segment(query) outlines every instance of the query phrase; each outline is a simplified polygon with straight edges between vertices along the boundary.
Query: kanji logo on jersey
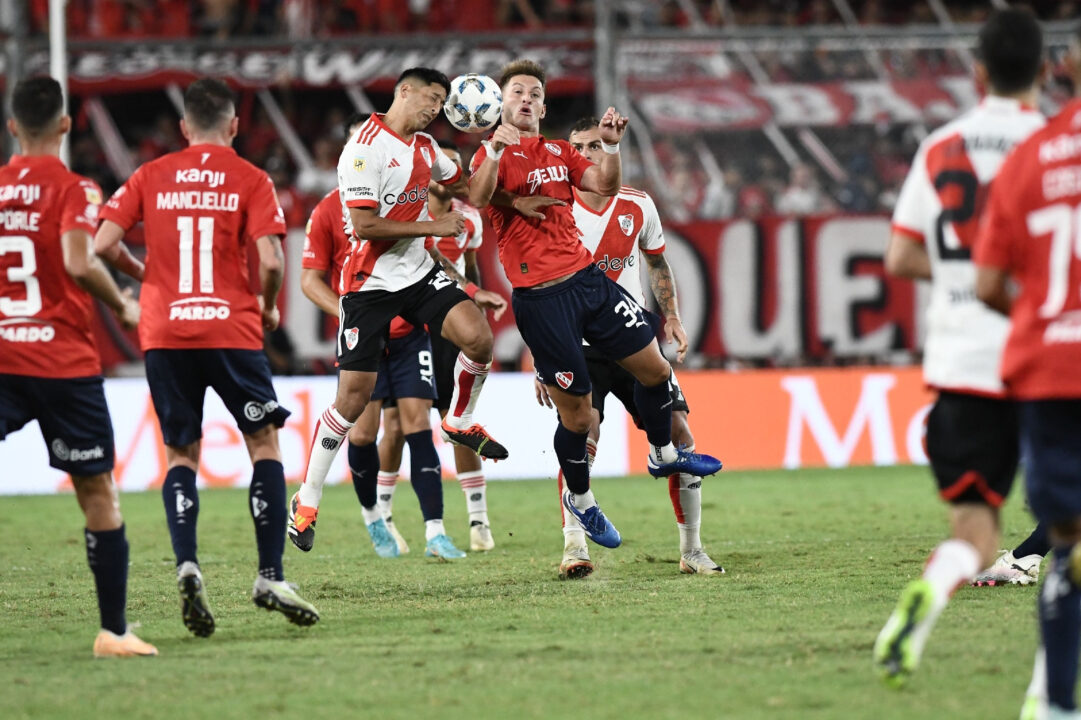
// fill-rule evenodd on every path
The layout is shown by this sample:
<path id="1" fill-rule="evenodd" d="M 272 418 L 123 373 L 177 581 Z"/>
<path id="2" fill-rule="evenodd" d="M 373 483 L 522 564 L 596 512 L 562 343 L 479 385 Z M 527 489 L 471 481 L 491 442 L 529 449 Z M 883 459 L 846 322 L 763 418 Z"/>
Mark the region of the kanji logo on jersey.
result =
<path id="1" fill-rule="evenodd" d="M 567 371 L 557 371 L 555 374 L 555 378 L 559 386 L 565 390 L 567 390 L 572 385 L 574 378 L 574 373 Z"/>
<path id="2" fill-rule="evenodd" d="M 349 328 L 343 331 L 343 337 L 349 350 L 355 349 L 359 339 L 359 333 L 358 328 L 355 327 Z"/>
<path id="3" fill-rule="evenodd" d="M 619 227 L 625 235 L 629 237 L 632 235 L 634 228 L 634 218 L 630 213 L 618 216 Z"/>

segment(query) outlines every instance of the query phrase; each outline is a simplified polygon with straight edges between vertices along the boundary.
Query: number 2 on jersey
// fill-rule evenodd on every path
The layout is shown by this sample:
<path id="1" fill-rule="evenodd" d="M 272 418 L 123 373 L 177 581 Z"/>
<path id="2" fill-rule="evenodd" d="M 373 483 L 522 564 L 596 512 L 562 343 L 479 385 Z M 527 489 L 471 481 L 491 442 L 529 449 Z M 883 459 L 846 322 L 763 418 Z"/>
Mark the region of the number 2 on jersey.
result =
<path id="1" fill-rule="evenodd" d="M 18 252 L 21 256 L 21 264 L 8 268 L 7 277 L 9 282 L 25 284 L 25 300 L 16 300 L 6 296 L 0 297 L 0 314 L 12 317 L 29 317 L 37 314 L 42 308 L 42 300 L 38 278 L 34 275 L 37 269 L 35 250 L 33 242 L 28 236 L 5 236 L 0 238 L 0 255 Z"/>
<path id="2" fill-rule="evenodd" d="M 177 229 L 179 233 L 179 283 L 178 292 L 183 293 L 193 293 L 194 254 L 196 218 L 182 216 L 177 218 Z M 199 292 L 204 293 L 214 293 L 213 257 L 214 217 L 199 217 L 197 221 L 199 240 L 198 254 L 199 258 Z"/>

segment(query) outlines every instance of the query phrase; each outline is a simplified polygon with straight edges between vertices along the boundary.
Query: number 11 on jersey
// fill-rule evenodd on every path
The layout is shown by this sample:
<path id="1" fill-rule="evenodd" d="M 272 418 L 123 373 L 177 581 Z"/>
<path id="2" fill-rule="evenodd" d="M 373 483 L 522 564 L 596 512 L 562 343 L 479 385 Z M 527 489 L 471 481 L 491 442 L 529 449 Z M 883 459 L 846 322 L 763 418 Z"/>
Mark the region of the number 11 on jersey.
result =
<path id="1" fill-rule="evenodd" d="M 196 218 L 182 216 L 177 218 L 177 229 L 179 233 L 179 283 L 178 292 L 183 293 L 193 293 L 193 261 Z M 196 220 L 199 236 L 199 289 L 201 293 L 214 293 L 213 264 L 214 217 L 201 217 Z"/>

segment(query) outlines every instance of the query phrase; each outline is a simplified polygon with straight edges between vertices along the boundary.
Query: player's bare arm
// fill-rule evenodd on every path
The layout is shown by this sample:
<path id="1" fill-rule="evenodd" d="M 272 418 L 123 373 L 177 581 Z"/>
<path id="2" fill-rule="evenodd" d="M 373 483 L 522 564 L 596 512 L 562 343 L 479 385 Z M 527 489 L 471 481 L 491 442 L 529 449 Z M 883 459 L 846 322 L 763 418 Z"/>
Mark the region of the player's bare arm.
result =
<path id="1" fill-rule="evenodd" d="M 885 268 L 889 274 L 901 278 L 930 280 L 932 277 L 930 259 L 924 246 L 907 235 L 897 232 L 892 232 L 885 256 Z"/>
<path id="2" fill-rule="evenodd" d="M 339 297 L 325 281 L 326 271 L 304 267 L 301 271 L 301 288 L 306 297 L 310 300 L 320 309 L 329 315 L 338 317 L 338 303 Z"/>
<path id="3" fill-rule="evenodd" d="M 126 329 L 132 329 L 137 325 L 140 315 L 139 305 L 130 292 L 125 293 L 121 291 L 98 257 L 91 252 L 93 241 L 89 233 L 84 230 L 71 230 L 60 236 L 65 270 L 79 286 L 109 306 Z"/>
<path id="4" fill-rule="evenodd" d="M 486 148 L 485 159 L 472 174 L 469 180 L 469 203 L 480 209 L 486 207 L 492 200 L 493 195 L 498 185 L 498 170 L 499 160 L 504 149 L 508 146 L 519 144 L 521 136 L 519 129 L 509 124 L 502 124 L 496 128 L 489 143 Z"/>
<path id="5" fill-rule="evenodd" d="M 262 320 L 264 329 L 270 331 L 275 330 L 280 322 L 280 314 L 276 305 L 278 294 L 281 288 L 284 274 L 284 258 L 280 238 L 276 236 L 261 236 L 256 242 L 260 265 L 259 269 L 262 288 L 261 300 Z"/>
<path id="6" fill-rule="evenodd" d="M 976 293 L 978 299 L 992 309 L 1005 315 L 1009 315 L 1013 304 L 1013 299 L 1008 272 L 999 268 L 984 266 L 977 266 Z"/>
<path id="7" fill-rule="evenodd" d="M 111 220 L 104 220 L 99 226 L 93 241 L 93 246 L 95 254 L 118 270 L 142 282 L 145 270 L 143 263 L 136 259 L 122 242 L 125 232 L 124 228 Z"/>
<path id="8" fill-rule="evenodd" d="M 464 230 L 464 216 L 458 212 L 448 212 L 437 220 L 425 221 L 398 221 L 379 216 L 374 208 L 349 208 L 350 215 L 356 235 L 368 240 L 394 240 L 427 236 L 444 237 L 455 237 Z"/>
<path id="9" fill-rule="evenodd" d="M 517 195 L 497 186 L 490 201 L 491 205 L 502 207 L 510 207 L 525 217 L 536 219 L 547 219 L 543 211 L 547 207 L 556 206 L 566 206 L 565 202 L 556 198 L 542 195 L 526 196 Z"/>
<path id="10" fill-rule="evenodd" d="M 497 293 L 477 287 L 476 291 L 472 295 L 473 300 L 481 309 L 491 309 L 493 313 L 493 318 L 498 321 L 502 316 L 508 306 L 505 299 Z M 471 284 L 476 286 L 480 283 L 474 283 L 458 272 L 453 263 L 440 252 L 435 246 L 427 250 L 432 258 L 440 265 L 444 272 L 460 286 L 468 290 Z"/>
<path id="11" fill-rule="evenodd" d="M 620 115 L 614 108 L 609 107 L 600 121 L 599 126 L 603 152 L 600 163 L 586 170 L 581 179 L 579 189 L 605 196 L 614 196 L 622 185 L 620 153 L 618 145 L 623 136 L 629 119 Z"/>
<path id="12" fill-rule="evenodd" d="M 464 254 L 465 276 L 468 281 L 478 286 L 482 285 L 479 265 L 477 261 L 477 255 L 476 250 L 467 250 Z"/>
<path id="13" fill-rule="evenodd" d="M 676 286 L 671 268 L 663 253 L 643 253 L 642 255 L 649 269 L 650 286 L 659 308 L 666 321 L 665 328 L 665 338 L 667 343 L 677 342 L 677 360 L 682 363 L 688 348 L 688 340 L 679 315 Z"/>

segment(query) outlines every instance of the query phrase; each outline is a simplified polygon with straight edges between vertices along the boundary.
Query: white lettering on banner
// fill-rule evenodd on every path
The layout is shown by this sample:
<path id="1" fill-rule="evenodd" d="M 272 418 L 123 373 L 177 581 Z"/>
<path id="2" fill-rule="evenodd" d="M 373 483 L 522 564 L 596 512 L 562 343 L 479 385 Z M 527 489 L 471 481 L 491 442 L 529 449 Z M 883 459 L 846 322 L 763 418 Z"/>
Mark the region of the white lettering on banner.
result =
<path id="1" fill-rule="evenodd" d="M 199 210 L 235 212 L 239 207 L 239 194 L 235 193 L 202 192 L 197 191 L 173 191 L 157 193 L 156 208 L 160 210 Z"/>
<path id="2" fill-rule="evenodd" d="M 920 120 L 921 114 L 918 107 L 898 93 L 892 84 L 876 81 L 854 81 L 843 83 L 843 87 L 851 96 L 854 102 L 854 110 L 848 121 L 852 123 L 873 123 L 887 117 L 894 122 L 914 122 Z"/>
<path id="3" fill-rule="evenodd" d="M 929 462 L 925 449 L 926 421 L 927 417 L 934 404 L 927 404 L 913 415 L 906 432 L 906 447 L 909 461 L 914 464 L 925 465 Z"/>
<path id="4" fill-rule="evenodd" d="M 888 394 L 897 381 L 889 374 L 868 374 L 863 379 L 861 393 L 843 437 L 839 436 L 824 407 L 815 380 L 805 376 L 789 376 L 781 379 L 782 388 L 791 396 L 783 466 L 792 469 L 802 467 L 802 439 L 805 426 L 810 432 L 829 467 L 842 467 L 848 464 L 863 432 L 869 430 L 872 450 L 872 460 L 875 465 L 890 465 L 898 463 L 889 408 Z"/>
<path id="5" fill-rule="evenodd" d="M 754 88 L 754 93 L 768 101 L 774 113 L 773 120 L 779 125 L 836 125 L 841 119 L 839 110 L 825 91 L 815 85 L 792 83 L 777 83 L 779 84 L 759 85 Z"/>

